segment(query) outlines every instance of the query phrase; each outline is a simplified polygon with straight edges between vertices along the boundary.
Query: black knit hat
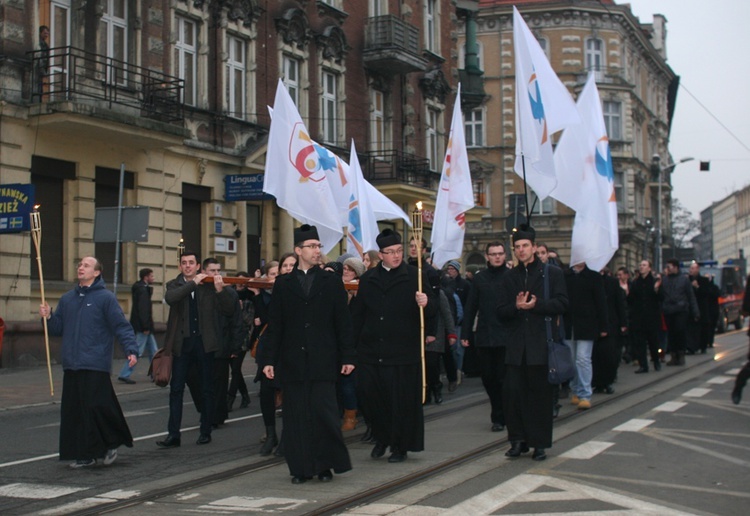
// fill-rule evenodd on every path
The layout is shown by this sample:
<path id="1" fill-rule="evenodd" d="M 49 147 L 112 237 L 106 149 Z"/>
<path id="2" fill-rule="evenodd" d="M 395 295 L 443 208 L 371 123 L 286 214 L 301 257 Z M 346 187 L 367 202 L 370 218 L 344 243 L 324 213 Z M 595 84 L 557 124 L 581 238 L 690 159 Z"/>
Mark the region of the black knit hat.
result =
<path id="1" fill-rule="evenodd" d="M 381 250 L 394 245 L 401 244 L 402 240 L 400 234 L 396 232 L 389 228 L 385 228 L 376 238 L 376 242 L 378 246 Z"/>
<path id="2" fill-rule="evenodd" d="M 301 244 L 307 240 L 319 240 L 318 232 L 316 227 L 306 224 L 305 224 L 294 230 L 294 242 L 295 246 Z"/>
<path id="3" fill-rule="evenodd" d="M 530 240 L 533 244 L 535 241 L 535 232 L 534 228 L 527 224 L 522 224 L 517 228 L 513 228 L 512 239 L 514 243 L 520 240 Z"/>

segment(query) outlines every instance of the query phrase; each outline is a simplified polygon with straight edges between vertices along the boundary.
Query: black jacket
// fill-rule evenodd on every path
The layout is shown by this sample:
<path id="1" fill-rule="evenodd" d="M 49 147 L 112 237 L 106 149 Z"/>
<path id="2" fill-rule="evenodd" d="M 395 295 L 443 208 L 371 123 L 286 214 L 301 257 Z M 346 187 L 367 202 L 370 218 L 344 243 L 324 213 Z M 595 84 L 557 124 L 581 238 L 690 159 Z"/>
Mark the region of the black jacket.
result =
<path id="1" fill-rule="evenodd" d="M 500 347 L 506 345 L 507 335 L 506 324 L 502 323 L 498 317 L 497 309 L 501 295 L 502 277 L 510 271 L 504 264 L 499 267 L 489 267 L 479 272 L 475 276 L 469 294 L 468 301 L 464 308 L 464 317 L 462 329 L 462 339 L 468 339 L 474 324 L 475 318 L 478 314 L 474 345 L 478 347 Z"/>
<path id="2" fill-rule="evenodd" d="M 154 333 L 154 326 L 152 314 L 152 306 L 151 301 L 153 289 L 150 285 L 143 281 L 138 281 L 132 285 L 131 291 L 132 293 L 132 305 L 130 322 L 135 332 L 141 333 L 146 331 Z"/>
<path id="3" fill-rule="evenodd" d="M 629 292 L 627 297 L 630 309 L 629 316 L 629 330 L 634 331 L 657 332 L 661 322 L 661 313 L 659 303 L 659 297 L 654 288 L 656 278 L 651 274 L 643 277 L 639 274 L 630 285 Z"/>
<path id="4" fill-rule="evenodd" d="M 595 340 L 600 338 L 600 333 L 608 331 L 608 321 L 603 279 L 600 274 L 586 267 L 576 273 L 571 266 L 564 274 L 569 301 L 569 306 L 564 318 L 566 338 L 578 340 Z"/>
<path id="5" fill-rule="evenodd" d="M 419 308 L 415 300 L 415 296 L 418 289 L 418 269 L 403 262 L 399 267 L 388 271 L 381 265 L 368 271 L 361 277 L 357 295 L 350 304 L 353 319 L 355 339 L 357 343 L 358 358 L 362 363 L 390 365 L 420 364 L 420 321 Z M 430 287 L 425 271 L 423 271 L 423 290 L 428 296 L 428 303 L 424 310 L 427 325 L 425 335 L 435 335 L 436 329 L 438 303 Z"/>
<path id="6" fill-rule="evenodd" d="M 628 313 L 626 297 L 624 290 L 620 287 L 619 282 L 611 276 L 603 276 L 604 288 L 607 306 L 608 324 L 608 331 L 610 335 L 619 335 L 622 327 L 628 327 Z"/>
<path id="7" fill-rule="evenodd" d="M 335 382 L 339 377 L 341 364 L 356 365 L 355 350 L 353 343 L 351 318 L 347 304 L 347 295 L 340 276 L 313 266 L 307 273 L 313 275 L 309 293 L 305 294 L 296 269 L 289 274 L 278 276 L 275 281 L 270 306 L 270 318 L 261 349 L 262 355 L 258 359 L 259 367 L 274 365 L 276 377 L 282 382 L 323 381 Z"/>
<path id="8" fill-rule="evenodd" d="M 557 266 L 548 266 L 550 295 L 548 300 L 544 296 L 544 265 L 536 258 L 527 266 L 521 263 L 503 275 L 498 313 L 500 320 L 508 325 L 508 337 L 506 353 L 506 365 L 521 366 L 524 356 L 527 365 L 548 365 L 548 350 L 545 317 L 552 318 L 553 334 L 558 334 L 559 330 L 555 327 L 557 316 L 564 314 L 568 307 L 569 302 L 562 271 Z M 522 291 L 528 291 L 537 298 L 535 307 L 530 310 L 517 310 L 516 305 L 516 296 Z"/>

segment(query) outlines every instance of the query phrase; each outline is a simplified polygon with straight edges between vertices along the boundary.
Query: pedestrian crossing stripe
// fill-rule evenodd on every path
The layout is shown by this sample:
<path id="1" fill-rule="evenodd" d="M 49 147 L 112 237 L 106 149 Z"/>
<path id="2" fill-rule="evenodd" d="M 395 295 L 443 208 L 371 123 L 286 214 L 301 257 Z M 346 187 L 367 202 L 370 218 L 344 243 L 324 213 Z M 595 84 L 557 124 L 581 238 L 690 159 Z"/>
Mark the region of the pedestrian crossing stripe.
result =
<path id="1" fill-rule="evenodd" d="M 219 511 L 240 512 L 254 511 L 257 512 L 274 512 L 295 511 L 302 507 L 303 505 L 316 502 L 312 500 L 272 497 L 254 497 L 232 496 L 201 505 L 196 509 L 201 510 L 205 510 L 213 512 Z"/>
<path id="2" fill-rule="evenodd" d="M 58 486 L 42 484 L 24 483 L 15 483 L 2 486 L 0 486 L 0 496 L 3 497 L 27 499 L 52 499 L 68 495 L 77 492 L 88 489 L 87 487 Z"/>
<path id="3" fill-rule="evenodd" d="M 36 514 L 43 516 L 51 516 L 64 515 L 79 511 L 90 509 L 97 506 L 111 503 L 136 497 L 140 495 L 140 491 L 115 490 L 91 497 L 85 498 L 66 504 L 41 511 Z"/>

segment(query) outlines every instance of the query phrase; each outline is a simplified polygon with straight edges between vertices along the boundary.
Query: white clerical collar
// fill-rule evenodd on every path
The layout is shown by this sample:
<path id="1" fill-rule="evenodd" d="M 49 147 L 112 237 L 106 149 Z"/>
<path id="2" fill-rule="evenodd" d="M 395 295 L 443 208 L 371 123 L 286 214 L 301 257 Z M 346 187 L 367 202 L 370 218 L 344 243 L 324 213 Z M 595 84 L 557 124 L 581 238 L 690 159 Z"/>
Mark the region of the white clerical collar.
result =
<path id="1" fill-rule="evenodd" d="M 390 267 L 385 266 L 381 261 L 381 266 L 387 271 L 389 271 L 393 269 Z"/>

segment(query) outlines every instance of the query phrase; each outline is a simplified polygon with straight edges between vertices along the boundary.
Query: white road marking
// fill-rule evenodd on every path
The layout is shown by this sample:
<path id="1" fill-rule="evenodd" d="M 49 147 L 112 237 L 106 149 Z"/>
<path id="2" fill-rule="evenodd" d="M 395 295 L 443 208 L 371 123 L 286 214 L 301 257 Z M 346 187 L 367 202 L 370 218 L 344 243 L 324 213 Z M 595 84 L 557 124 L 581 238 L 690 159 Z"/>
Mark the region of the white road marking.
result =
<path id="1" fill-rule="evenodd" d="M 707 381 L 708 384 L 723 384 L 734 380 L 735 379 L 729 376 L 717 376 L 712 378 Z"/>
<path id="2" fill-rule="evenodd" d="M 313 500 L 267 497 L 260 498 L 252 497 L 232 496 L 199 506 L 197 509 L 210 510 L 214 511 L 219 510 L 237 512 L 255 511 L 272 512 L 279 512 L 296 510 L 307 504 L 316 502 Z"/>
<path id="3" fill-rule="evenodd" d="M 614 431 L 629 432 L 638 432 L 655 422 L 654 420 L 644 419 L 632 419 L 618 426 L 613 429 Z"/>
<path id="4" fill-rule="evenodd" d="M 32 499 L 52 499 L 88 489 L 87 487 L 54 486 L 54 485 L 23 483 L 15 483 L 2 486 L 0 486 L 0 496 L 13 498 Z"/>
<path id="5" fill-rule="evenodd" d="M 114 502 L 119 500 L 123 500 L 135 497 L 140 495 L 140 491 L 131 491 L 115 490 L 92 497 L 86 498 L 67 504 L 45 510 L 38 513 L 45 516 L 52 516 L 68 514 L 77 511 L 91 508 L 100 505 Z"/>
<path id="6" fill-rule="evenodd" d="M 735 368 L 730 370 L 729 370 L 724 373 L 726 375 L 735 376 L 740 372 L 741 368 Z"/>
<path id="7" fill-rule="evenodd" d="M 701 397 L 711 392 L 711 390 L 706 388 L 694 388 L 682 394 L 683 397 Z"/>
<path id="8" fill-rule="evenodd" d="M 592 458 L 614 445 L 614 443 L 595 441 L 589 441 L 578 446 L 560 455 L 560 457 L 572 459 L 587 460 Z"/>
<path id="9" fill-rule="evenodd" d="M 678 515 L 689 514 L 651 503 L 639 500 L 631 496 L 625 496 L 582 484 L 540 475 L 522 474 L 479 495 L 444 510 L 444 515 L 468 515 L 493 514 L 517 502 L 541 501 L 548 502 L 571 500 L 596 500 L 618 506 L 620 510 L 607 510 L 607 514 L 631 514 Z M 552 487 L 558 491 L 552 492 L 547 491 L 538 493 L 533 492 L 542 487 Z M 554 504 L 550 503 L 550 512 L 555 510 Z M 558 515 L 571 513 L 549 512 Z"/>
<path id="10" fill-rule="evenodd" d="M 683 402 L 673 401 L 669 401 L 671 402 L 666 402 L 654 408 L 653 411 L 660 412 L 674 412 L 687 405 L 687 403 Z"/>

